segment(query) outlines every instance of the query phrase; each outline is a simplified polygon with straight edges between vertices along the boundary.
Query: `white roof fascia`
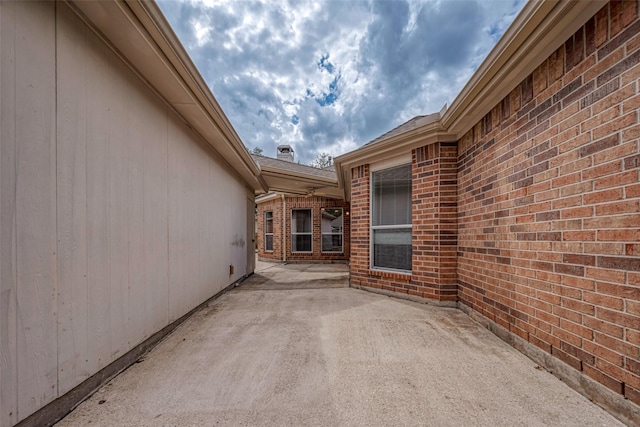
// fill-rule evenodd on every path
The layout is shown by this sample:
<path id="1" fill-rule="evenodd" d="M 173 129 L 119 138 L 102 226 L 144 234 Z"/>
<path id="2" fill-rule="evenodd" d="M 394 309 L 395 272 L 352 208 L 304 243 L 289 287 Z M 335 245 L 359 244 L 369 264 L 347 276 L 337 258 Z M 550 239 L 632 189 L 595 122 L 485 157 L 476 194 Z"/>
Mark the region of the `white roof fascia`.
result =
<path id="1" fill-rule="evenodd" d="M 275 192 L 270 192 L 265 194 L 257 196 L 255 200 L 256 204 L 259 204 L 264 203 L 271 200 L 280 199 L 281 195 L 281 193 Z"/>

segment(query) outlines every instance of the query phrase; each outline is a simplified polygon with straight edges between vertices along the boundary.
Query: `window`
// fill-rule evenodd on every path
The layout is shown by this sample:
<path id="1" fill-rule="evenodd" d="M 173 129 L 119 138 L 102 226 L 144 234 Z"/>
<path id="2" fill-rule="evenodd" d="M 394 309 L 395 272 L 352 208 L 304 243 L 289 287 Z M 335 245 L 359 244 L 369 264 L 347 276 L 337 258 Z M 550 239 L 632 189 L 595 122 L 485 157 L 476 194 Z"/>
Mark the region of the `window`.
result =
<path id="1" fill-rule="evenodd" d="M 376 268 L 406 271 L 410 272 L 412 267 L 411 190 L 411 165 L 404 165 L 398 167 L 372 172 L 371 222 L 372 244 L 372 267 Z"/>
<path id="2" fill-rule="evenodd" d="M 343 252 L 343 208 L 321 208 L 321 215 L 322 252 Z"/>
<path id="3" fill-rule="evenodd" d="M 291 217 L 291 244 L 292 252 L 312 252 L 312 224 L 311 209 L 293 209 Z"/>
<path id="4" fill-rule="evenodd" d="M 265 215 L 264 220 L 264 251 L 273 251 L 273 211 L 266 211 L 264 215 Z"/>

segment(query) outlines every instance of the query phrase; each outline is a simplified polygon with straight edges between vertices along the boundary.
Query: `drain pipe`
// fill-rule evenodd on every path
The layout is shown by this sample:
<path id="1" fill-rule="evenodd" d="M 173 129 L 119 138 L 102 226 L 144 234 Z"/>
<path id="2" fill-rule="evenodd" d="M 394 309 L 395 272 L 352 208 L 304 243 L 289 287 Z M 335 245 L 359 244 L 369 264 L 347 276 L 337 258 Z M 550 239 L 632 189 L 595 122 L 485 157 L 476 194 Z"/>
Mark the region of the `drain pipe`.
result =
<path id="1" fill-rule="evenodd" d="M 281 229 L 282 236 L 282 243 L 281 247 L 282 253 L 282 263 L 286 265 L 286 225 L 287 221 L 286 208 L 286 204 L 285 195 L 281 193 L 282 205 L 282 231 Z"/>

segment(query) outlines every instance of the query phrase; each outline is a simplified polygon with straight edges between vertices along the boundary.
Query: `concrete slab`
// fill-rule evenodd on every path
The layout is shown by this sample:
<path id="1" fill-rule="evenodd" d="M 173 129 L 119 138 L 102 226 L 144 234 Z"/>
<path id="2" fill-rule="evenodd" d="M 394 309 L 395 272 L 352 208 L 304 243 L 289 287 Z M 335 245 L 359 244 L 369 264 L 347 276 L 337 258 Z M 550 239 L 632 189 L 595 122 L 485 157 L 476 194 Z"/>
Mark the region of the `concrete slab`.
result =
<path id="1" fill-rule="evenodd" d="M 57 425 L 61 427 L 82 425 L 103 426 L 121 425 L 134 426 L 256 425 L 265 426 L 300 425 L 309 426 L 472 426 L 552 425 L 617 426 L 622 424 L 456 309 L 430 306 L 347 288 L 347 267 L 339 264 L 287 265 L 260 263 L 253 278 L 196 313 L 139 362 L 106 385 Z"/>

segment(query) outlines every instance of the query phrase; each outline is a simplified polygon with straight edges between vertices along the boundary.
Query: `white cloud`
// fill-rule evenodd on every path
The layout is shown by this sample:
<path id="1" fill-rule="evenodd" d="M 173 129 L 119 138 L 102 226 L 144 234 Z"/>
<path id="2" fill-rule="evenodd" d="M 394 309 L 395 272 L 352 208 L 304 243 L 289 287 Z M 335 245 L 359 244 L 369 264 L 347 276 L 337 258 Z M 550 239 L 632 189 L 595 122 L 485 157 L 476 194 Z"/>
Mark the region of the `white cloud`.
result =
<path id="1" fill-rule="evenodd" d="M 363 144 L 416 115 L 438 111 L 446 101 L 450 103 L 522 7 L 523 0 L 449 0 L 430 2 L 415 0 L 387 2 L 356 0 L 303 2 L 298 0 L 248 1 L 218 0 L 190 1 L 160 0 L 160 6 L 247 147 L 261 147 L 266 155 L 275 155 L 275 147 L 283 142 L 293 145 L 299 160 L 308 164 L 320 151 L 336 156 Z"/>

